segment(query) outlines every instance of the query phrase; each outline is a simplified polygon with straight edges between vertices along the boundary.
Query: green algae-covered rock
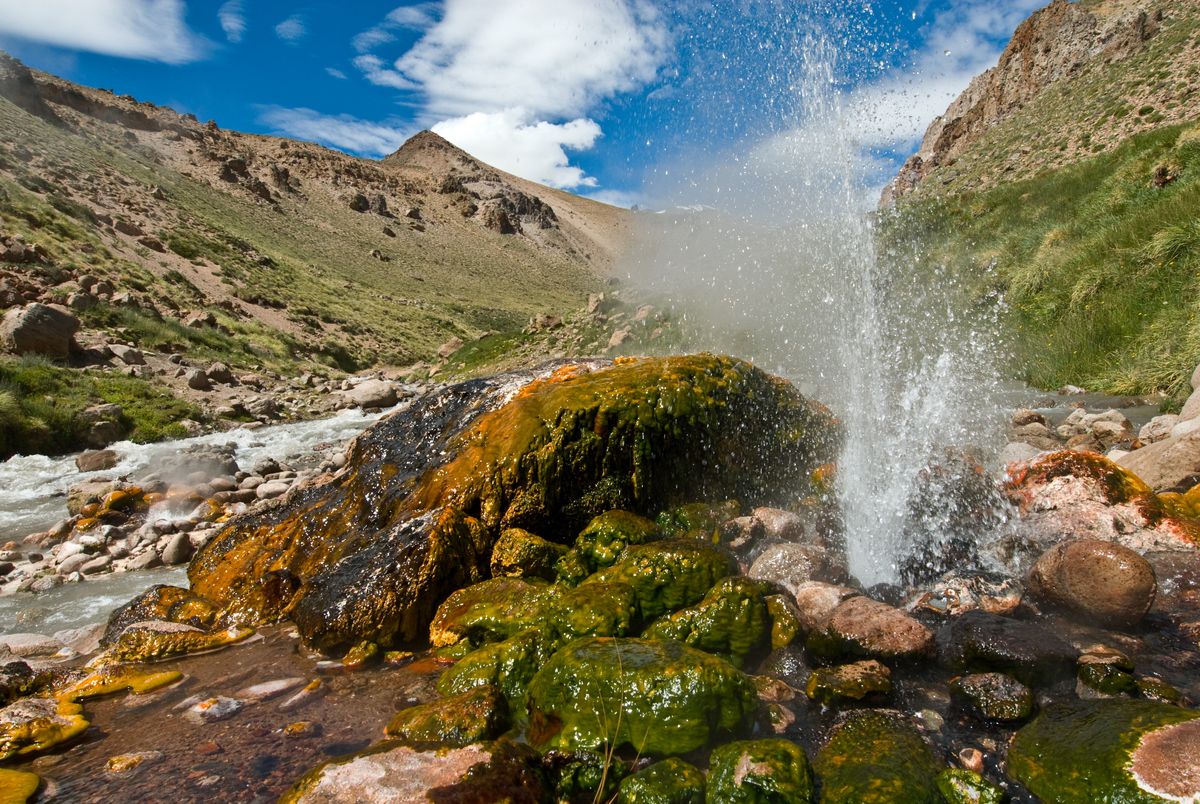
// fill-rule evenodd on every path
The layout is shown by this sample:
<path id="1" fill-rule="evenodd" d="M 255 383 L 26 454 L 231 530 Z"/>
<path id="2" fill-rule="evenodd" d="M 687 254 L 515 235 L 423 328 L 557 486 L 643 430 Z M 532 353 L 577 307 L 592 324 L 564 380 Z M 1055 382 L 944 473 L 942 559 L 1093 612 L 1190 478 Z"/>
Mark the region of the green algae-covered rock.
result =
<path id="1" fill-rule="evenodd" d="M 885 665 L 873 660 L 868 660 L 846 665 L 816 669 L 810 674 L 806 687 L 806 694 L 810 699 L 826 705 L 850 701 L 861 701 L 872 698 L 884 698 L 892 693 L 891 671 Z"/>
<path id="2" fill-rule="evenodd" d="M 647 621 L 699 602 L 718 581 L 735 573 L 737 569 L 736 561 L 725 550 L 693 540 L 665 540 L 628 548 L 614 565 L 591 576 L 582 584 L 581 588 L 600 583 L 625 583 L 633 588 L 637 599 L 641 618 Z"/>
<path id="3" fill-rule="evenodd" d="M 575 589 L 564 591 L 544 616 L 545 627 L 555 635 L 561 644 L 580 637 L 627 636 L 638 618 L 638 604 L 634 588 L 628 584 L 617 582 L 597 582 Z"/>
<path id="4" fill-rule="evenodd" d="M 437 682 L 437 691 L 447 696 L 465 693 L 476 687 L 490 685 L 498 687 L 513 707 L 521 700 L 530 681 L 552 651 L 552 644 L 538 629 L 529 629 L 501 642 L 489 644 L 468 654 L 444 672 Z"/>
<path id="5" fill-rule="evenodd" d="M 492 577 L 516 577 L 537 578 L 552 581 L 556 578 L 555 565 L 567 551 L 566 547 L 546 540 L 522 528 L 508 528 L 501 533 L 492 551 L 490 566 Z"/>
<path id="6" fill-rule="evenodd" d="M 764 595 L 772 589 L 769 584 L 742 577 L 724 578 L 695 606 L 683 609 L 655 622 L 643 632 L 642 637 L 650 639 L 671 639 L 728 659 L 736 666 L 741 667 L 747 657 L 757 651 L 765 651 L 770 641 L 769 618 Z"/>
<path id="7" fill-rule="evenodd" d="M 459 590 L 450 595 L 438 609 L 430 626 L 429 640 L 434 647 L 443 647 L 467 638 L 474 646 L 503 640 L 540 623 L 546 608 L 558 595 L 558 589 L 542 582 L 503 577 L 489 580 Z"/>
<path id="8" fill-rule="evenodd" d="M 806 754 L 801 747 L 787 740 L 775 738 L 759 740 L 734 742 L 721 746 L 711 753 L 706 800 L 712 804 L 788 804 L 811 801 L 814 793 L 812 774 Z"/>
<path id="9" fill-rule="evenodd" d="M 1009 722 L 1022 720 L 1032 715 L 1034 700 L 1032 691 L 1022 683 L 1008 675 L 1000 673 L 981 673 L 955 678 L 950 682 L 950 690 L 953 701 L 962 708 L 979 719 L 987 721 Z"/>
<path id="10" fill-rule="evenodd" d="M 665 536 L 672 537 L 717 541 L 720 526 L 729 520 L 740 516 L 741 506 L 737 500 L 728 500 L 718 503 L 691 503 L 664 511 L 657 517 L 657 523 Z"/>
<path id="11" fill-rule="evenodd" d="M 704 774 L 690 764 L 678 758 L 670 758 L 654 764 L 624 779 L 620 786 L 616 800 L 618 804 L 704 804 L 706 782 Z"/>
<path id="12" fill-rule="evenodd" d="M 936 785 L 936 778 L 943 768 L 917 730 L 909 723 L 898 716 L 877 711 L 863 710 L 850 713 L 835 729 L 829 742 L 817 753 L 813 765 L 821 784 L 820 803 L 825 804 L 942 804 Z"/>
<path id="13" fill-rule="evenodd" d="M 954 768 L 945 770 L 937 776 L 936 784 L 938 790 L 947 804 L 1001 804 L 1006 799 L 1003 790 L 975 772 L 965 769 Z"/>
<path id="14" fill-rule="evenodd" d="M 606 746 L 628 746 L 641 754 L 678 755 L 703 747 L 718 735 L 733 733 L 750 726 L 757 708 L 757 695 L 752 681 L 724 660 L 675 642 L 613 638 L 585 638 L 570 643 L 556 652 L 536 674 L 529 686 L 530 742 L 541 750 L 598 750 Z"/>
<path id="15" fill-rule="evenodd" d="M 1077 671 L 1077 678 L 1081 684 L 1101 696 L 1113 696 L 1131 693 L 1137 689 L 1135 677 L 1119 665 L 1112 662 L 1081 662 Z"/>
<path id="16" fill-rule="evenodd" d="M 1009 774 L 1042 800 L 1065 804 L 1118 801 L 1124 804 L 1193 800 L 1200 792 L 1200 712 L 1148 701 L 1112 699 L 1066 703 L 1049 707 L 1016 734 L 1009 752 Z"/>
<path id="17" fill-rule="evenodd" d="M 420 743 L 438 743 L 458 747 L 497 737 L 508 728 L 508 709 L 502 694 L 496 686 L 482 685 L 464 693 L 405 709 L 396 714 L 386 727 L 387 736 Z"/>
<path id="18" fill-rule="evenodd" d="M 109 618 L 100 643 L 103 648 L 114 644 L 129 625 L 148 621 L 162 621 L 182 624 L 205 630 L 215 626 L 218 616 L 218 609 L 210 602 L 183 588 L 160 584 L 153 586 L 129 602 L 113 611 Z"/>
<path id="19" fill-rule="evenodd" d="M 661 538 L 661 531 L 656 523 L 644 517 L 627 511 L 612 510 L 593 518 L 576 539 L 575 548 L 592 571 L 612 566 L 627 546 L 644 544 Z"/>
<path id="20" fill-rule="evenodd" d="M 596 752 L 584 751 L 567 754 L 552 751 L 546 755 L 546 762 L 554 770 L 556 781 L 555 785 L 556 801 L 574 804 L 593 804 L 597 801 L 611 802 L 618 792 L 619 785 L 632 771 L 632 763 L 609 752 Z"/>
<path id="21" fill-rule="evenodd" d="M 841 429 L 828 410 L 804 398 L 792 385 L 739 360 L 710 354 L 606 361 L 584 361 L 462 383 L 438 391 L 370 427 L 350 446 L 346 470 L 325 482 L 299 489 L 278 505 L 257 508 L 229 522 L 193 559 L 188 576 L 193 591 L 247 622 L 292 618 L 307 643 L 327 652 L 370 639 L 385 649 L 424 639 L 436 608 L 451 592 L 488 576 L 495 543 L 504 530 L 519 526 L 557 543 L 569 543 L 594 516 L 617 507 L 646 515 L 690 500 L 741 499 L 759 505 L 786 504 L 809 491 L 811 472 L 836 454 Z"/>
<path id="22" fill-rule="evenodd" d="M 591 574 L 592 570 L 583 554 L 579 550 L 571 549 L 562 556 L 555 565 L 556 580 L 559 584 L 572 587 L 576 586 Z"/>
<path id="23" fill-rule="evenodd" d="M 801 625 L 795 604 L 786 596 L 779 594 L 766 596 L 765 601 L 771 621 L 771 650 L 779 650 L 792 644 L 801 631 Z"/>

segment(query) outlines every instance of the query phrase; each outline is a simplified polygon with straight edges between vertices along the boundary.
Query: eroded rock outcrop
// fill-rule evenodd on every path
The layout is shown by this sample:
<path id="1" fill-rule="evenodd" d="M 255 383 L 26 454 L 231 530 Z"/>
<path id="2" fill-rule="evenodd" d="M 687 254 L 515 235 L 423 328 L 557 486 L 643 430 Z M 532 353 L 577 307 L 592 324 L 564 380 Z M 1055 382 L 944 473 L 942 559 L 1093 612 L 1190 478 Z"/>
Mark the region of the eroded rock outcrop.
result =
<path id="1" fill-rule="evenodd" d="M 803 398 L 792 386 L 733 358 L 698 356 L 569 365 L 535 374 L 504 375 L 454 386 L 377 424 L 351 446 L 347 471 L 325 482 L 294 491 L 282 504 L 235 519 L 195 558 L 189 572 L 192 590 L 247 622 L 291 617 L 307 641 L 323 649 L 343 648 L 364 640 L 388 644 L 422 639 L 438 605 L 450 592 L 487 577 L 493 546 L 503 529 L 522 526 L 556 542 L 569 543 L 592 517 L 614 508 L 649 514 L 689 500 L 736 498 L 750 504 L 778 504 L 805 492 L 812 472 L 831 457 L 838 441 L 838 426 L 827 410 Z"/>

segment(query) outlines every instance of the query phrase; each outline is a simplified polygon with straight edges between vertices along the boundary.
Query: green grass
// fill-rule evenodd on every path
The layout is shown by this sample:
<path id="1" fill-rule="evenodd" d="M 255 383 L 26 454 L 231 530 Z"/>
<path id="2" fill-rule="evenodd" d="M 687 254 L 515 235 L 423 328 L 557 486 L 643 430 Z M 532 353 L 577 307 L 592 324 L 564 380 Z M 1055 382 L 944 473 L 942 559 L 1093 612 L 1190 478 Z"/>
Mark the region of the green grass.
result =
<path id="1" fill-rule="evenodd" d="M 42 358 L 0 358 L 0 459 L 16 454 L 62 454 L 84 448 L 88 425 L 80 415 L 88 406 L 112 402 L 121 406 L 123 413 L 120 424 L 129 439 L 141 444 L 186 435 L 178 422 L 185 418 L 200 418 L 195 407 L 151 386 L 146 381 L 117 374 L 76 370 L 56 365 Z"/>
<path id="2" fill-rule="evenodd" d="M 1166 127 L 1131 138 L 1116 149 L 1078 164 L 989 190 L 903 204 L 895 216 L 885 218 L 881 226 L 882 253 L 891 253 L 928 271 L 942 265 L 978 299 L 999 290 L 1011 309 L 1006 317 L 1016 337 L 1017 372 L 1035 386 L 1051 388 L 1070 383 L 1122 395 L 1155 391 L 1181 395 L 1200 356 L 1200 126 Z M 1179 178 L 1161 189 L 1154 185 L 1155 170 L 1167 165 Z"/>

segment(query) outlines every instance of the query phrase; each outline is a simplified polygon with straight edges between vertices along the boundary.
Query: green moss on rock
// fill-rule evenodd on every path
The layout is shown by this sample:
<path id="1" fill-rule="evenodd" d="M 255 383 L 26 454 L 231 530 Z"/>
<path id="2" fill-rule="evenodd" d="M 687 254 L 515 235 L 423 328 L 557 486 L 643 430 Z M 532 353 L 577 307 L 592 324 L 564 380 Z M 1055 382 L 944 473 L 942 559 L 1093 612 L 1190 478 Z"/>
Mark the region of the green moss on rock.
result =
<path id="1" fill-rule="evenodd" d="M 513 577 L 536 578 L 552 581 L 556 578 L 555 564 L 568 552 L 566 547 L 546 540 L 526 530 L 518 528 L 508 528 L 501 533 L 492 551 L 490 565 L 490 570 L 493 577 Z"/>
<path id="2" fill-rule="evenodd" d="M 522 699 L 531 680 L 550 654 L 552 643 L 537 629 L 529 629 L 500 642 L 490 644 L 468 654 L 442 674 L 437 683 L 437 689 L 441 694 L 449 696 L 467 692 L 479 686 L 492 685 L 500 689 L 513 707 Z"/>
<path id="3" fill-rule="evenodd" d="M 443 647 L 467 638 L 474 646 L 503 640 L 540 623 L 547 605 L 557 597 L 558 590 L 544 583 L 515 578 L 502 577 L 488 580 L 459 590 L 450 595 L 438 609 L 430 626 L 430 643 L 435 647 Z"/>
<path id="4" fill-rule="evenodd" d="M 868 660 L 846 665 L 816 669 L 810 674 L 805 690 L 808 698 L 826 705 L 852 701 L 861 701 L 872 698 L 884 698 L 892 693 L 891 671 L 885 665 L 873 660 Z"/>
<path id="5" fill-rule="evenodd" d="M 508 710 L 502 693 L 494 685 L 481 685 L 464 693 L 402 710 L 386 725 L 387 736 L 420 743 L 438 743 L 458 747 L 498 737 L 508 726 Z"/>
<path id="6" fill-rule="evenodd" d="M 554 633 L 560 644 L 581 637 L 625 636 L 630 634 L 637 620 L 639 608 L 634 588 L 628 584 L 617 582 L 597 582 L 562 593 L 545 615 L 545 628 Z"/>
<path id="7" fill-rule="evenodd" d="M 825 804 L 942 804 L 936 785 L 936 778 L 943 768 L 921 736 L 912 725 L 898 717 L 880 712 L 863 710 L 850 713 L 835 729 L 830 740 L 817 754 L 813 764 L 821 783 L 820 803 Z"/>
<path id="8" fill-rule="evenodd" d="M 628 546 L 644 544 L 661 538 L 661 531 L 656 523 L 639 515 L 624 510 L 612 510 L 593 518 L 576 539 L 575 548 L 592 572 L 613 565 Z"/>
<path id="9" fill-rule="evenodd" d="M 736 666 L 741 667 L 748 656 L 757 651 L 765 651 L 770 641 L 770 620 L 764 595 L 773 589 L 769 584 L 742 577 L 734 577 L 720 580 L 700 602 L 657 621 L 644 631 L 643 637 L 651 639 L 672 639 L 701 650 L 727 658 Z"/>
<path id="10" fill-rule="evenodd" d="M 947 804 L 1001 804 L 1006 799 L 1003 790 L 975 772 L 965 769 L 954 768 L 945 770 L 937 776 L 936 784 L 938 790 Z"/>
<path id="11" fill-rule="evenodd" d="M 955 678 L 950 682 L 951 699 L 962 708 L 979 719 L 987 721 L 1008 722 L 1023 720 L 1032 714 L 1034 702 L 1033 691 L 1016 679 L 1001 673 L 981 673 Z"/>
<path id="12" fill-rule="evenodd" d="M 1193 783 L 1200 771 L 1200 756 L 1194 748 L 1200 743 L 1200 712 L 1148 701 L 1112 699 L 1061 704 L 1049 707 L 1016 734 L 1009 752 L 1009 774 L 1042 800 L 1068 804 L 1089 804 L 1102 801 L 1135 804 L 1184 800 L 1197 794 Z"/>
<path id="13" fill-rule="evenodd" d="M 765 600 L 771 623 L 771 650 L 779 650 L 792 644 L 801 632 L 802 628 L 795 605 L 789 598 L 783 595 L 768 595 Z"/>
<path id="14" fill-rule="evenodd" d="M 657 517 L 657 523 L 665 536 L 675 538 L 688 538 L 714 541 L 718 539 L 720 526 L 729 520 L 739 516 L 742 508 L 737 500 L 727 500 L 719 503 L 691 503 L 664 511 Z"/>
<path id="15" fill-rule="evenodd" d="M 569 751 L 628 746 L 642 754 L 679 755 L 705 746 L 716 736 L 734 733 L 749 726 L 757 709 L 757 695 L 752 681 L 724 660 L 677 643 L 639 639 L 595 638 L 575 640 L 556 652 L 537 673 L 529 687 L 530 741 L 536 748 Z"/>
<path id="16" fill-rule="evenodd" d="M 691 540 L 665 540 L 628 548 L 614 565 L 589 577 L 582 586 L 600 583 L 626 583 L 634 589 L 642 619 L 648 621 L 699 602 L 718 581 L 737 572 L 737 565 L 732 556 L 722 549 Z"/>
<path id="17" fill-rule="evenodd" d="M 692 765 L 678 758 L 673 757 L 654 764 L 624 779 L 620 786 L 616 800 L 618 804 L 704 804 L 706 784 L 705 775 Z"/>
<path id="18" fill-rule="evenodd" d="M 788 804 L 811 801 L 814 793 L 812 773 L 806 754 L 800 746 L 787 740 L 775 738 L 759 740 L 734 742 L 718 747 L 711 755 L 706 800 L 712 804 Z"/>

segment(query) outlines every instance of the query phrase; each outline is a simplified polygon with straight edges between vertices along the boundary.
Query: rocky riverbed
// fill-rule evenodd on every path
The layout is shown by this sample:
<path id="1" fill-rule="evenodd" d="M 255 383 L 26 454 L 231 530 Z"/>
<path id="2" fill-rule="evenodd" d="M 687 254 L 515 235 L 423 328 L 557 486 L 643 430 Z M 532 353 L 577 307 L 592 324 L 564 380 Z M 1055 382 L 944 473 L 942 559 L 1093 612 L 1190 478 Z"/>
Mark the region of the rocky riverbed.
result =
<path id="1" fill-rule="evenodd" d="M 207 531 L 190 560 L 187 584 L 155 586 L 55 652 L 18 640 L 0 663 L 0 783 L 11 798 L 359 801 L 1177 801 L 1200 795 L 1195 702 L 1200 698 L 1200 517 L 1188 493 L 1155 488 L 1085 443 L 1045 425 L 1057 441 L 992 475 L 965 450 L 947 452 L 931 465 L 941 495 L 917 494 L 913 505 L 956 505 L 956 534 L 977 523 L 977 538 L 940 541 L 936 552 L 899 566 L 899 583 L 862 588 L 848 572 L 835 488 L 841 427 L 830 411 L 748 364 L 726 358 L 700 356 L 573 363 L 442 388 L 374 425 L 344 452 L 278 498 L 155 539 Z M 1083 428 L 1104 448 L 1139 447 L 1137 436 L 1103 444 L 1110 416 L 1062 423 Z M 229 506 L 249 476 L 268 484 L 266 468 L 230 475 Z M 90 518 L 119 509 L 102 497 Z M 1024 411 L 1013 428 L 1034 422 Z"/>

